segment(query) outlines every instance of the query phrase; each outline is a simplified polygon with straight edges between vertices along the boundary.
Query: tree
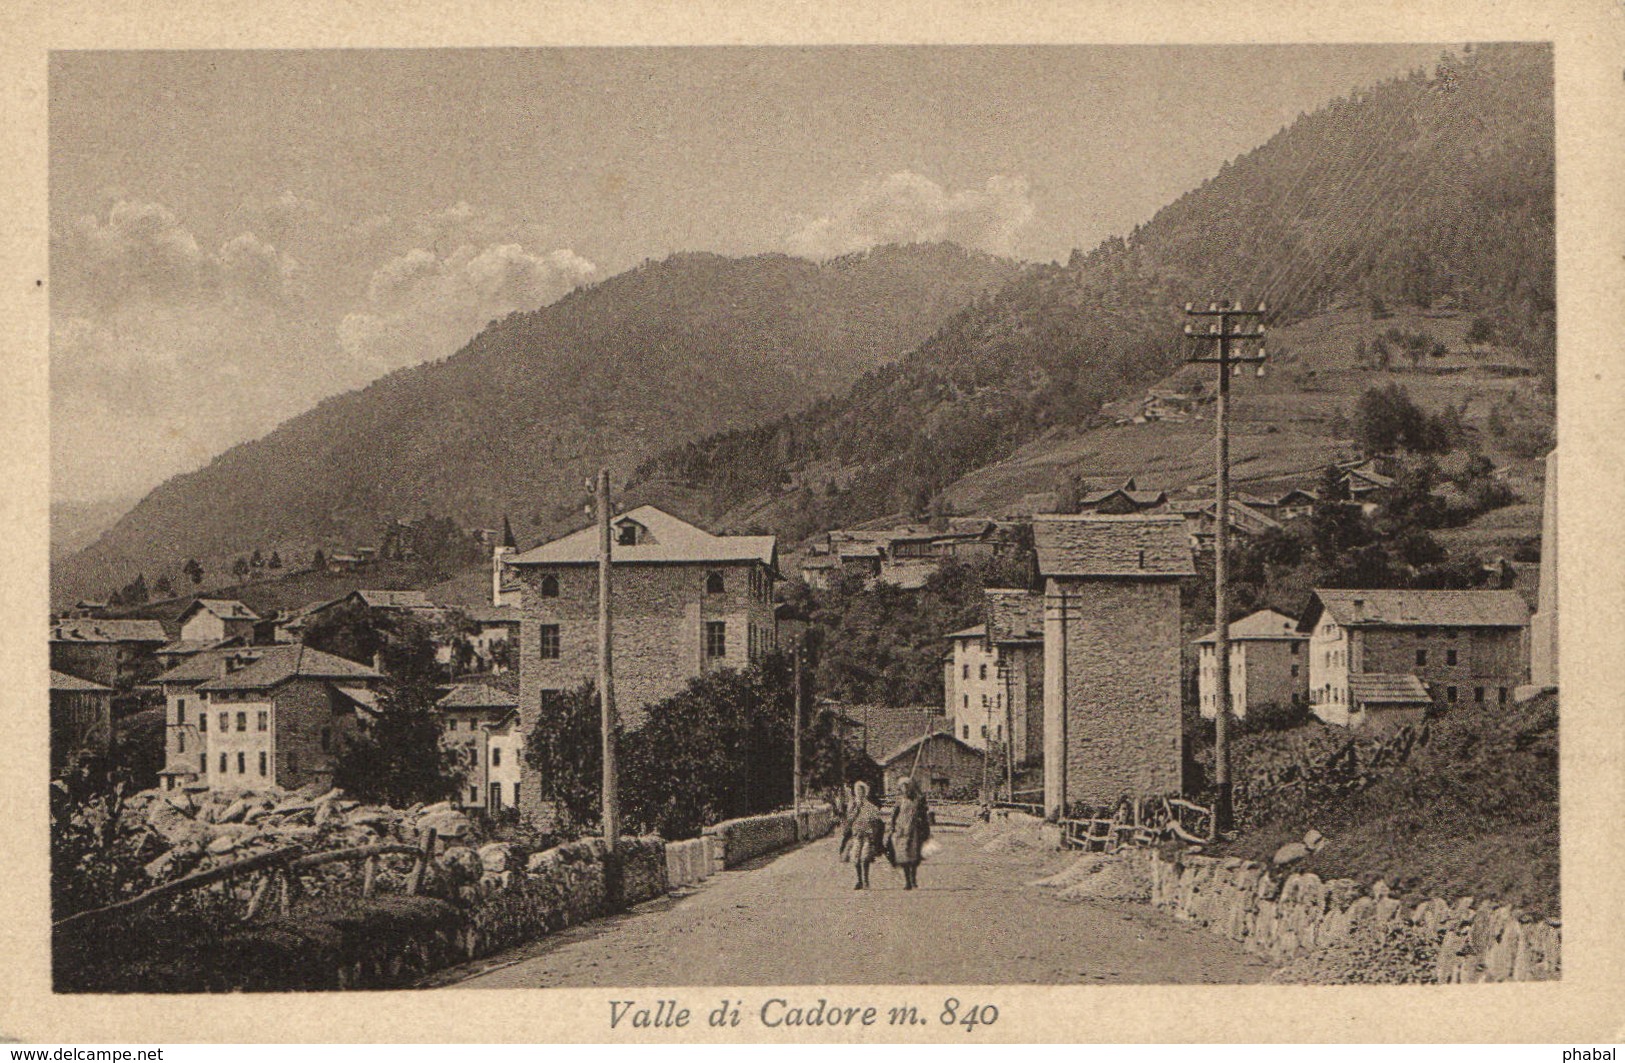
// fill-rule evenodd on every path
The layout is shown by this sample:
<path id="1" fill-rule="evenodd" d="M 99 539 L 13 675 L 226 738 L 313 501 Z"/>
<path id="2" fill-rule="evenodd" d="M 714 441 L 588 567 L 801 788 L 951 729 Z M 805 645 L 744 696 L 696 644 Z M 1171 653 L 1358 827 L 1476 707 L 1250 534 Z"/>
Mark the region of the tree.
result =
<path id="1" fill-rule="evenodd" d="M 283 562 L 278 552 L 274 549 L 268 563 L 269 568 L 275 570 L 280 570 L 283 566 Z"/>
<path id="2" fill-rule="evenodd" d="M 204 574 L 204 570 L 198 561 L 194 558 L 189 558 L 184 565 L 182 571 L 190 580 L 194 586 L 201 584 Z"/>
<path id="3" fill-rule="evenodd" d="M 170 598 L 174 596 L 174 591 L 173 586 L 167 575 L 161 575 L 154 586 L 154 592 L 159 598 L 164 599 Z"/>
<path id="4" fill-rule="evenodd" d="M 442 746 L 443 728 L 434 708 L 434 689 L 386 682 L 377 716 L 363 733 L 348 737 L 335 765 L 334 784 L 361 800 L 403 807 L 416 803 L 430 803 L 455 797 L 461 790 L 464 766 L 457 750 Z"/>
<path id="5" fill-rule="evenodd" d="M 311 566 L 313 570 L 318 571 L 325 569 L 326 565 L 326 559 L 323 550 L 317 549 L 313 554 Z"/>
<path id="6" fill-rule="evenodd" d="M 149 599 L 149 592 L 143 574 L 138 573 L 137 578 L 123 589 L 122 595 L 123 605 L 138 605 L 145 604 Z"/>
<path id="7" fill-rule="evenodd" d="M 242 582 L 249 574 L 250 568 L 248 561 L 244 558 L 240 556 L 233 562 L 231 570 L 233 575 L 238 582 Z"/>
<path id="8" fill-rule="evenodd" d="M 539 801 L 550 807 L 554 817 L 553 830 L 565 838 L 595 831 L 601 822 L 601 788 L 602 756 L 600 712 L 595 684 L 589 682 L 573 690 L 543 695 L 532 728 L 525 737 L 525 762 L 537 772 Z"/>
<path id="9" fill-rule="evenodd" d="M 1420 453 L 1442 452 L 1450 449 L 1452 432 L 1448 418 L 1431 418 L 1412 402 L 1405 388 L 1396 383 L 1385 387 L 1369 389 L 1362 394 L 1356 405 L 1355 436 L 1368 454 L 1391 453 L 1402 447 Z"/>

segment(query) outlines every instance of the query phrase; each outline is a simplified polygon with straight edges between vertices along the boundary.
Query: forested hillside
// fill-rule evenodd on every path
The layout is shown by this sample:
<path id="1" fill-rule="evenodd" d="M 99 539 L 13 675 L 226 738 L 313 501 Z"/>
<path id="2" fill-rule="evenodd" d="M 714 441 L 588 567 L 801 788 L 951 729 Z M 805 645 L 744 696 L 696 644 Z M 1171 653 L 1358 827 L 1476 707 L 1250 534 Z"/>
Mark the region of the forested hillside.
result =
<path id="1" fill-rule="evenodd" d="M 642 465 L 635 477 L 642 491 L 699 493 L 712 516 L 743 510 L 792 539 L 823 528 L 891 513 L 927 511 L 944 487 L 1049 430 L 1090 425 L 1102 404 L 1169 373 L 1184 358 L 1182 304 L 1215 296 L 1267 301 L 1277 326 L 1332 307 L 1446 307 L 1484 320 L 1484 336 L 1551 379 L 1554 344 L 1554 213 L 1552 65 L 1547 46 L 1506 44 L 1443 56 L 1436 67 L 1344 97 L 1297 121 L 1137 228 L 1059 266 L 1035 268 L 955 316 L 905 360 L 873 371 L 847 392 L 765 426 L 734 431 L 682 446 Z"/>
<path id="2" fill-rule="evenodd" d="M 143 573 L 149 582 L 166 573 L 179 585 L 184 560 L 198 557 L 209 572 L 225 572 L 231 557 L 256 549 L 306 557 L 315 548 L 373 543 L 384 520 L 438 512 L 470 525 L 494 526 L 506 512 L 525 539 L 551 531 L 580 513 L 583 477 L 605 462 L 621 476 L 653 452 L 708 433 L 761 423 L 795 410 L 910 350 L 980 292 L 1000 286 L 1018 273 L 1019 264 L 948 244 L 885 247 L 819 264 L 779 254 L 736 259 L 708 254 L 683 254 L 641 266 L 540 309 L 494 322 L 448 359 L 398 371 L 361 390 L 330 399 L 258 440 L 231 449 L 198 471 L 162 484 L 88 549 L 53 568 L 55 599 L 107 592 Z"/>

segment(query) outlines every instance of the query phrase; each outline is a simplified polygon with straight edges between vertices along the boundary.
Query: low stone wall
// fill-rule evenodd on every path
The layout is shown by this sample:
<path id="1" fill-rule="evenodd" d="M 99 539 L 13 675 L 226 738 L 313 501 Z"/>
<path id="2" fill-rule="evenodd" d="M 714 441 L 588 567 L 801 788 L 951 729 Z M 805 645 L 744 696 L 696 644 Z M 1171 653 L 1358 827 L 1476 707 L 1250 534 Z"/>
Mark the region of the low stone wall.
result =
<path id="1" fill-rule="evenodd" d="M 1151 902 L 1182 920 L 1194 922 L 1245 945 L 1250 951 L 1287 966 L 1285 974 L 1313 981 L 1437 982 L 1442 983 L 1548 980 L 1560 977 L 1561 924 L 1488 902 L 1477 904 L 1469 897 L 1452 904 L 1436 899 L 1405 901 L 1391 895 L 1381 880 L 1369 889 L 1351 879 L 1324 881 L 1311 872 L 1275 878 L 1263 864 L 1239 859 L 1192 856 L 1171 860 L 1152 850 L 1138 850 L 1124 857 L 1140 863 L 1151 880 Z"/>
<path id="2" fill-rule="evenodd" d="M 528 856 L 506 845 L 489 846 L 479 852 L 456 846 L 438 856 L 429 887 L 436 896 L 381 895 L 362 902 L 359 898 L 287 917 L 233 927 L 217 935 L 186 933 L 176 920 L 121 939 L 119 935 L 59 934 L 54 944 L 54 981 L 57 991 L 127 992 L 264 991 L 402 987 L 433 971 L 494 953 L 668 892 L 666 843 L 657 837 L 622 839 L 613 870 L 601 839 L 582 840 Z"/>
<path id="3" fill-rule="evenodd" d="M 718 841 L 714 836 L 706 835 L 699 838 L 667 843 L 665 849 L 668 884 L 672 887 L 691 885 L 703 880 L 712 874 Z"/>
<path id="4" fill-rule="evenodd" d="M 705 828 L 704 836 L 714 839 L 715 847 L 712 854 L 712 872 L 737 865 L 752 858 L 782 849 L 802 841 L 824 836 L 833 828 L 834 816 L 828 804 L 820 804 L 804 806 L 799 824 L 795 812 L 786 811 L 730 820 Z"/>

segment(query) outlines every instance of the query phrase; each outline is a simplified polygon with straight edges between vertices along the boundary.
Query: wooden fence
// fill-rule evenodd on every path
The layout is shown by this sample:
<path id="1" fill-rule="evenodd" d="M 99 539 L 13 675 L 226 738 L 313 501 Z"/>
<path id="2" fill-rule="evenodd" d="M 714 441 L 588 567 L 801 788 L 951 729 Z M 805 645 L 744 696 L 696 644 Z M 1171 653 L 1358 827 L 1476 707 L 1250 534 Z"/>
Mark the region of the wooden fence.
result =
<path id="1" fill-rule="evenodd" d="M 134 897 L 101 907 L 80 912 L 53 922 L 53 931 L 80 930 L 111 918 L 131 915 L 160 903 L 200 889 L 250 876 L 259 878 L 243 917 L 247 922 L 266 910 L 275 893 L 279 912 L 285 916 L 305 892 L 299 876 L 324 866 L 340 863 L 364 863 L 359 895 L 367 898 L 375 892 L 380 857 L 405 854 L 414 857 L 404 892 L 411 896 L 420 893 L 426 869 L 436 850 L 437 832 L 432 829 L 425 833 L 421 847 L 399 843 L 385 843 L 307 854 L 302 846 L 292 845 L 250 856 L 232 863 L 210 868 L 152 888 Z"/>

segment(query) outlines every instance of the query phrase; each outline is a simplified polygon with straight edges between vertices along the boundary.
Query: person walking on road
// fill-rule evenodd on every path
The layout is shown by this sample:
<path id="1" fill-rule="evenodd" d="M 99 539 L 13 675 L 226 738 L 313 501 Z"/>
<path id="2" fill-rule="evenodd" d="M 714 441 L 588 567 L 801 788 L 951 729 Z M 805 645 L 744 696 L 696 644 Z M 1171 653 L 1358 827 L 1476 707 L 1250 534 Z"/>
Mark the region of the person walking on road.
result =
<path id="1" fill-rule="evenodd" d="M 840 851 L 843 858 L 849 855 L 857 869 L 857 880 L 854 889 L 866 889 L 869 885 L 869 866 L 881 852 L 886 823 L 880 809 L 868 800 L 869 788 L 867 783 L 860 781 L 853 787 L 853 801 L 843 827 Z"/>
<path id="2" fill-rule="evenodd" d="M 929 812 L 926 799 L 917 782 L 910 776 L 902 781 L 896 805 L 893 809 L 888 836 L 894 862 L 903 871 L 905 880 L 904 890 L 917 889 L 917 870 L 922 858 L 922 848 L 930 837 Z"/>

